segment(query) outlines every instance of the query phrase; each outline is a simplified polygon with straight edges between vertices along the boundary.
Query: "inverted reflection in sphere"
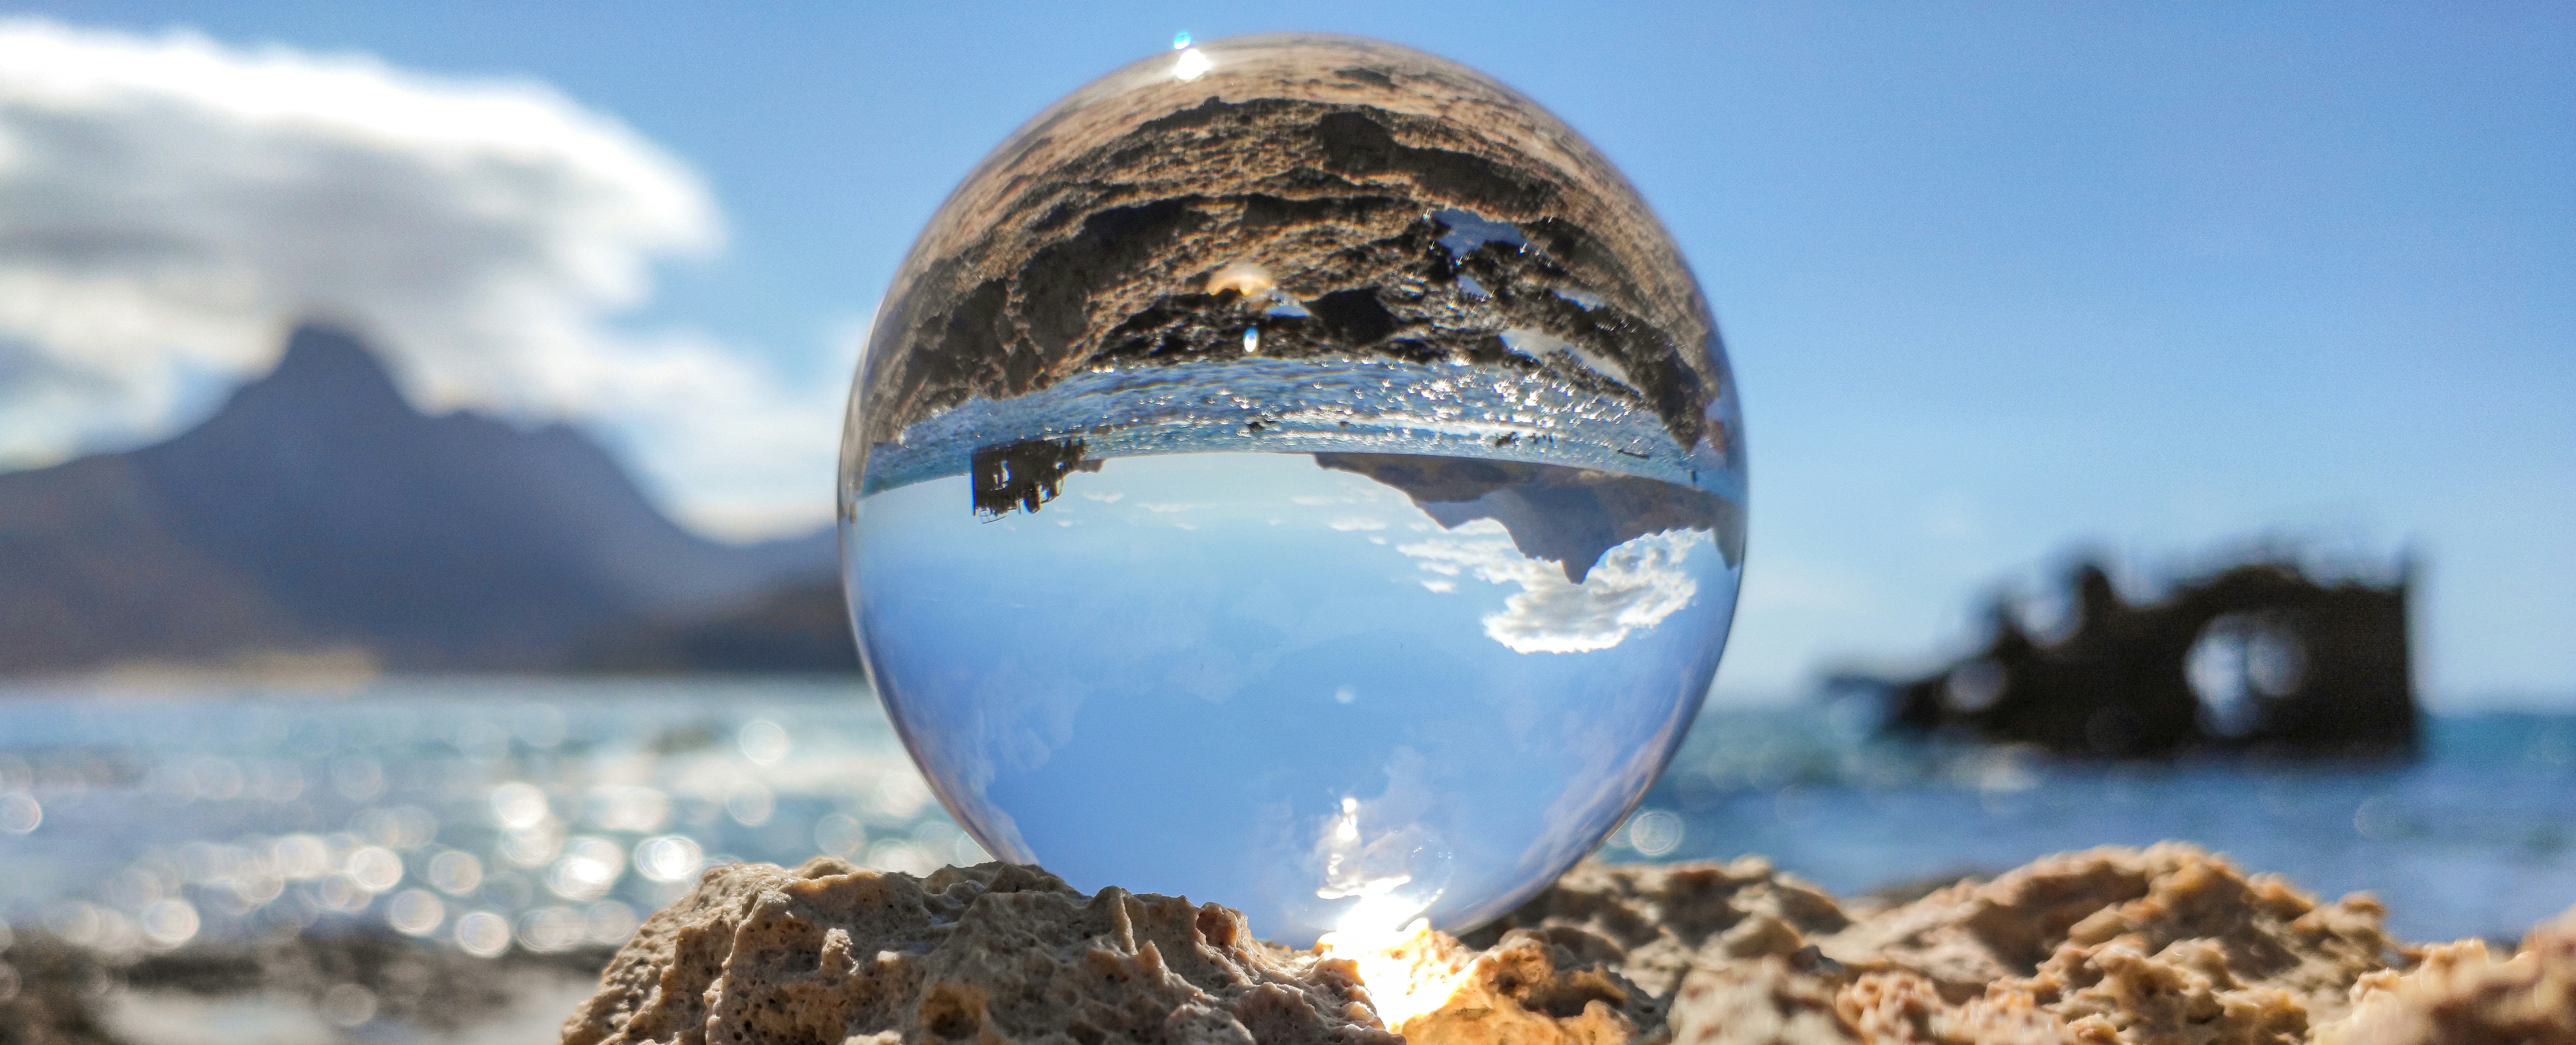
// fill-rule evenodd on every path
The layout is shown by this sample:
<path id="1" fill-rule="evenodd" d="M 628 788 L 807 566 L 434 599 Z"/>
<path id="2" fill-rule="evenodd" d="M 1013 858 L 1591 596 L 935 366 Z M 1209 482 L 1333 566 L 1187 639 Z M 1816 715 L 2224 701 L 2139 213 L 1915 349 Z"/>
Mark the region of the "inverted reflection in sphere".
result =
<path id="1" fill-rule="evenodd" d="M 1224 41 L 1157 55 L 1086 86 L 1015 133 L 956 190 L 920 238 L 881 307 L 845 430 L 839 507 L 856 623 L 874 683 L 929 780 L 974 839 L 1001 859 L 1041 863 L 1086 890 L 1115 885 L 1237 905 L 1262 935 L 1300 945 L 1329 930 L 1393 928 L 1419 916 L 1456 930 L 1500 914 L 1555 877 L 1618 824 L 1666 761 L 1709 685 L 1734 607 L 1743 551 L 1744 456 L 1736 393 L 1707 307 L 1669 235 L 1613 167 L 1530 101 L 1457 64 L 1371 40 L 1273 36 Z"/>

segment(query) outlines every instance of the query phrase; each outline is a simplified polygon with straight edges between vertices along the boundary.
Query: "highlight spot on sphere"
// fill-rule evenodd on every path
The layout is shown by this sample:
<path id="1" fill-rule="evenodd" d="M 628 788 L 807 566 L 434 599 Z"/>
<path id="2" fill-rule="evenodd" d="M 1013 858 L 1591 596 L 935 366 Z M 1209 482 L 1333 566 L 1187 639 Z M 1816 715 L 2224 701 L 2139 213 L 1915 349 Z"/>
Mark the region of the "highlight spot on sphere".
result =
<path id="1" fill-rule="evenodd" d="M 1300 946 L 1332 931 L 1389 931 L 1419 918 L 1458 931 L 1507 911 L 1593 848 L 1626 818 L 1692 721 L 1725 644 L 1744 559 L 1745 475 L 1740 404 L 1710 312 L 1671 237 L 1621 176 L 1574 132 L 1519 94 L 1455 63 L 1373 40 L 1281 35 L 1196 43 L 1182 33 L 1173 48 L 1082 87 L 1005 141 L 932 218 L 884 298 L 845 426 L 839 508 L 854 620 L 873 683 L 932 788 L 985 852 L 1044 865 L 1085 890 L 1116 885 L 1238 906 L 1261 935 Z M 1671 846 L 1651 813 L 1625 837 Z"/>

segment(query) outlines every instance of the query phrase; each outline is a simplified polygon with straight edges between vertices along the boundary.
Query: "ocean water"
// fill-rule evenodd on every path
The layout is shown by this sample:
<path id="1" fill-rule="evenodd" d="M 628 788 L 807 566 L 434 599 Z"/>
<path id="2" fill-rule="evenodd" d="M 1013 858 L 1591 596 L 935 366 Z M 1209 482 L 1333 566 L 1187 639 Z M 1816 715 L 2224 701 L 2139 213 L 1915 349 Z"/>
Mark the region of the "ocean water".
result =
<path id="1" fill-rule="evenodd" d="M 0 921 L 107 947 L 147 948 L 276 931 L 388 925 L 477 954 L 618 941 L 639 917 L 684 891 L 702 864 L 736 858 L 794 863 L 826 851 L 897 871 L 985 858 L 935 802 L 867 688 L 853 680 L 442 680 L 385 682 L 330 696 L 235 686 L 23 685 L 0 690 Z M 1598 855 L 1618 861 L 1724 858 L 1753 852 L 1838 891 L 1853 892 L 1935 875 L 2002 869 L 2057 850 L 2187 838 L 2324 894 L 2375 891 L 2401 937 L 2510 936 L 2576 902 L 2576 715 L 2493 714 L 2434 718 L 2424 760 L 2380 765 L 2189 763 L 2161 766 L 2064 765 L 2002 751 L 1902 745 L 1869 737 L 1859 708 L 1822 705 L 1746 708 L 1717 702 L 1701 712 L 1672 764 Z"/>
<path id="2" fill-rule="evenodd" d="M 135 688 L 95 684 L 0 689 L 0 922 L 45 926 L 72 940 L 113 948 L 171 946 L 196 938 L 234 939 L 291 929 L 384 925 L 483 954 L 622 942 L 640 917 L 685 893 L 705 866 L 741 858 L 796 863 L 824 852 L 914 873 L 987 858 L 939 809 L 864 686 L 853 680 L 726 682 L 495 680 L 385 682 L 338 694 L 278 693 L 253 687 Z"/>
<path id="3" fill-rule="evenodd" d="M 1640 813 L 1604 849 L 1606 860 L 1638 859 L 1640 842 L 1658 860 L 1707 859 L 1754 852 L 1844 895 L 1939 876 L 2002 871 L 2052 852 L 2183 839 L 2226 854 L 2248 871 L 2278 873 L 2327 899 L 2358 891 L 2374 892 L 2389 907 L 2389 925 L 2402 939 L 2433 940 L 2478 935 L 2516 940 L 2529 925 L 2576 905 L 2576 714 L 2496 713 L 2432 717 L 2423 758 L 2410 762 L 2297 762 L 2192 758 L 2168 764 L 2061 762 L 2012 749 L 1905 742 L 1873 736 L 1874 709 L 1857 702 L 1705 713 Z"/>
<path id="4" fill-rule="evenodd" d="M 1736 501 L 1744 498 L 1741 440 L 1678 446 L 1663 419 L 1631 395 L 1586 390 L 1544 373 L 1384 359 L 1275 359 L 1254 357 L 1082 371 L 1039 393 L 1002 399 L 974 398 L 905 429 L 902 441 L 870 447 L 861 494 L 969 472 L 976 450 L 1018 440 L 1080 437 L 1094 458 L 1181 453 L 1364 452 L 1398 446 L 1417 454 L 1529 461 L 1617 472 L 1702 488 Z M 1725 432 L 1741 433 L 1732 383 L 1720 387 L 1708 417 Z"/>
<path id="5" fill-rule="evenodd" d="M 1301 946 L 1336 928 L 1394 928 L 1420 915 L 1442 926 L 1475 925 L 1539 891 L 1621 821 L 1682 737 L 1719 661 L 1741 572 L 1741 510 L 1695 487 L 1585 468 L 1412 454 L 1200 453 L 1069 461 L 1079 446 L 1044 444 L 1020 457 L 1048 478 L 987 497 L 1008 478 L 995 468 L 883 490 L 861 501 L 846 544 L 865 651 L 895 721 L 951 810 L 997 855 L 1046 865 L 1075 885 L 1226 898 L 1260 934 Z"/>

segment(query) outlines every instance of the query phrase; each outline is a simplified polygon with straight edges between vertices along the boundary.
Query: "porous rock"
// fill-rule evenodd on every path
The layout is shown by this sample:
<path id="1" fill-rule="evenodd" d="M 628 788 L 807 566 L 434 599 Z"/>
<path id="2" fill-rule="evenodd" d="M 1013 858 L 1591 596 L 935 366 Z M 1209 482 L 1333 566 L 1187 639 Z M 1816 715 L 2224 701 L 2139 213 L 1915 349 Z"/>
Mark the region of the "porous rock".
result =
<path id="1" fill-rule="evenodd" d="M 2475 941 L 2407 949 L 2385 934 L 2381 906 L 2363 894 L 2328 903 L 2186 844 L 2106 849 L 2049 857 L 1990 880 L 1964 880 L 1903 903 L 1844 902 L 1759 860 L 1657 867 L 1584 865 L 1500 921 L 1460 940 L 1425 932 L 1391 952 L 1403 978 L 1437 993 L 1395 1010 L 1402 1039 L 1383 1030 L 1355 963 L 1251 942 L 1234 911 L 1110 889 L 1088 899 L 1037 869 L 992 864 L 915 879 L 821 860 L 795 872 L 757 865 L 712 871 L 696 893 L 652 920 L 609 969 L 600 994 L 566 1027 L 566 1045 L 614 1042 L 891 1041 L 1335 1041 L 1429 1045 L 1933 1045 L 2428 1045 L 2453 1042 L 2576 1045 L 2576 910 L 2537 930 L 2508 958 Z"/>
<path id="2" fill-rule="evenodd" d="M 1826 951 L 1862 974 L 1837 1004 L 1855 1013 L 1893 1021 L 1895 1013 L 1879 1003 L 1913 991 L 1918 978 L 1945 1004 L 1914 1023 L 1915 1030 L 1984 1027 L 2003 1014 L 2044 1028 L 2052 1019 L 2081 1041 L 2263 1042 L 2303 1040 L 2309 1026 L 2343 1016 L 2352 983 L 2402 957 L 2381 926 L 2384 910 L 2366 895 L 2323 904 L 2273 875 L 2245 875 L 2224 859 L 2189 846 L 2166 844 L 2144 850 L 2106 849 L 2045 859 L 1989 882 L 1958 885 L 1860 923 L 1824 945 Z"/>
<path id="3" fill-rule="evenodd" d="M 1401 358 L 1541 371 L 1657 412 L 1684 448 L 1699 442 L 1707 409 L 1726 379 L 1711 353 L 1716 327 L 1675 243 L 1618 172 L 1574 132 L 1519 94 L 1465 67 L 1397 46 L 1349 37 L 1263 36 L 1209 45 L 1219 60 L 1205 76 L 1174 78 L 1167 56 L 1136 63 L 1062 100 L 999 146 L 943 206 L 901 267 L 877 320 L 865 391 L 845 431 L 855 450 L 893 440 L 908 426 L 970 398 L 1004 399 L 1043 390 L 1084 369 L 1234 358 L 1247 324 L 1261 324 L 1260 355 L 1275 358 Z M 1502 333 L 1540 329 L 1612 364 L 1617 380 L 1566 352 L 1542 359 L 1506 349 Z M 1459 211 L 1522 242 L 1491 242 L 1454 254 Z M 1301 319 L 1270 317 L 1273 300 L 1300 301 Z"/>
<path id="4" fill-rule="evenodd" d="M 1748 857 L 1727 864 L 1631 865 L 1579 864 L 1540 895 L 1466 939 L 1489 946 L 1515 930 L 1539 934 L 1581 959 L 1608 962 L 1621 974 L 1655 995 L 1668 995 L 1690 968 L 1764 957 L 1786 958 L 1806 947 L 1810 936 L 1835 933 L 1851 925 L 1851 917 L 1832 896 L 1811 884 L 1778 872 L 1762 858 Z"/>
<path id="5" fill-rule="evenodd" d="M 2412 970 L 2369 973 L 2354 986 L 2352 1013 L 2344 1020 L 2319 1028 L 2317 1045 L 2565 1045 L 2576 1042 L 2576 909 L 2527 934 L 2517 954 L 2507 957 L 2496 956 L 2480 939 L 2426 947 Z"/>
<path id="6" fill-rule="evenodd" d="M 2492 959 L 2475 941 L 2420 951 L 2405 949 L 2384 932 L 2382 907 L 2363 894 L 2325 904 L 2271 875 L 2246 875 L 2222 857 L 2170 842 L 2146 849 L 2107 848 L 2046 858 L 1988 881 L 1969 880 L 1890 907 L 1846 904 L 1760 861 L 1656 867 L 1582 866 L 1505 919 L 1504 926 L 1539 933 L 1668 998 L 1668 1033 L 1676 1045 L 1779 1043 L 2171 1043 L 2175 1045 L 2488 1041 L 2576 1043 L 2562 1028 L 2576 1026 L 2576 914 L 2542 930 L 2510 961 Z"/>
<path id="7" fill-rule="evenodd" d="M 1111 888 L 1088 897 L 1036 868 L 995 863 L 941 870 L 925 878 L 863 870 L 822 857 L 791 872 L 771 865 L 735 865 L 711 870 L 693 893 L 649 920 L 603 974 L 601 991 L 564 1025 L 565 1045 L 905 1042 L 1197 1042 L 1391 1045 L 1400 1040 L 1380 1028 L 1347 964 L 1281 950 L 1252 939 L 1237 911 Z"/>
<path id="8" fill-rule="evenodd" d="M 1665 1015 L 1663 1002 L 1596 958 L 1587 959 L 1537 933 L 1513 930 L 1481 950 L 1438 931 L 1420 930 L 1369 959 L 1382 971 L 1369 973 L 1373 990 L 1398 988 L 1413 999 L 1371 999 L 1387 1023 L 1409 1041 L 1464 1045 L 1609 1045 L 1660 1040 Z"/>

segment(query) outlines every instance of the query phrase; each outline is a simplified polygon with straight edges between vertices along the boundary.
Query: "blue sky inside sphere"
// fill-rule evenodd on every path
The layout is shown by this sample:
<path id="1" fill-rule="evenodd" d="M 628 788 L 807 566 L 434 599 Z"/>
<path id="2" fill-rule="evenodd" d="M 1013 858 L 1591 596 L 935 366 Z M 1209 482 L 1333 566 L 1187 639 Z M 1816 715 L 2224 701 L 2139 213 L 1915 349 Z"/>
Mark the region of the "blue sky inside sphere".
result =
<path id="1" fill-rule="evenodd" d="M 1686 730 L 1726 633 L 1739 575 L 1712 530 L 1674 522 L 1718 517 L 1711 494 L 1658 482 L 1527 463 L 1499 490 L 1522 509 L 1467 519 L 1417 500 L 1374 468 L 1392 457 L 1234 451 L 1091 458 L 1061 476 L 1057 495 L 993 511 L 963 474 L 888 488 L 860 500 L 845 543 L 872 680 L 924 773 L 966 827 L 997 856 L 1042 864 L 1086 892 L 1111 885 L 1238 904 L 1262 936 L 1301 946 L 1332 930 L 1391 931 L 1420 914 L 1440 925 L 1474 924 L 1509 910 L 1599 843 L 1643 795 Z M 1494 461 L 1407 454 L 1400 459 L 1452 476 L 1493 475 Z M 1566 555 L 1563 538 L 1615 532 L 1616 541 Z M 1561 496 L 1609 479 L 1623 494 Z"/>
<path id="2" fill-rule="evenodd" d="M 249 3 L 7 5 L 0 38 L 53 55 L 148 54 L 192 40 L 205 61 L 135 63 L 149 90 L 231 98 L 193 123 L 148 119 L 136 96 L 37 82 L 26 59 L 0 71 L 0 242 L 37 213 L 171 214 L 123 243 L 222 235 L 257 244 L 185 279 L 140 279 L 167 259 L 10 249 L 0 273 L 0 467 L 27 467 L 167 435 L 272 359 L 296 310 L 348 311 L 388 346 L 417 399 L 583 421 L 612 441 L 666 506 L 704 531 L 733 537 L 790 532 L 827 519 L 838 408 L 865 323 L 905 249 L 946 192 L 1008 131 L 1068 90 L 1173 40 L 1303 28 L 1377 36 L 1467 63 L 1528 94 L 1580 131 L 1627 174 L 1676 234 L 1717 312 L 1743 390 L 1753 471 L 1751 555 L 1719 700 L 1785 697 L 1830 665 L 1915 663 L 1975 639 L 1980 602 L 2000 577 L 2041 592 L 2070 546 L 2098 547 L 2125 562 L 2134 595 L 2219 548 L 2269 534 L 2366 560 L 2420 553 L 2419 681 L 2436 708 L 2576 703 L 2576 11 L 2557 5 L 2439 9 L 2367 5 L 1630 6 L 1575 14 L 1562 5 L 803 5 L 746 11 L 650 1 L 599 10 Z M 485 188 L 465 175 L 355 181 L 300 208 L 137 211 L 130 200 L 259 200 L 267 179 L 470 169 L 439 160 L 519 132 L 565 176 L 546 211 L 475 208 Z M 341 125 L 280 123 L 243 69 L 331 68 L 384 88 L 374 139 Z M 310 146 L 299 166 L 235 165 L 207 142 Z M 131 330 L 48 313 L 71 286 L 97 315 L 146 317 Z M 414 246 L 383 286 L 352 281 L 390 242 Z M 275 216 L 314 212 L 369 235 L 343 243 Z M 67 61 L 64 67 L 127 76 L 115 61 Z M 122 162 L 79 141 L 130 145 Z"/>

